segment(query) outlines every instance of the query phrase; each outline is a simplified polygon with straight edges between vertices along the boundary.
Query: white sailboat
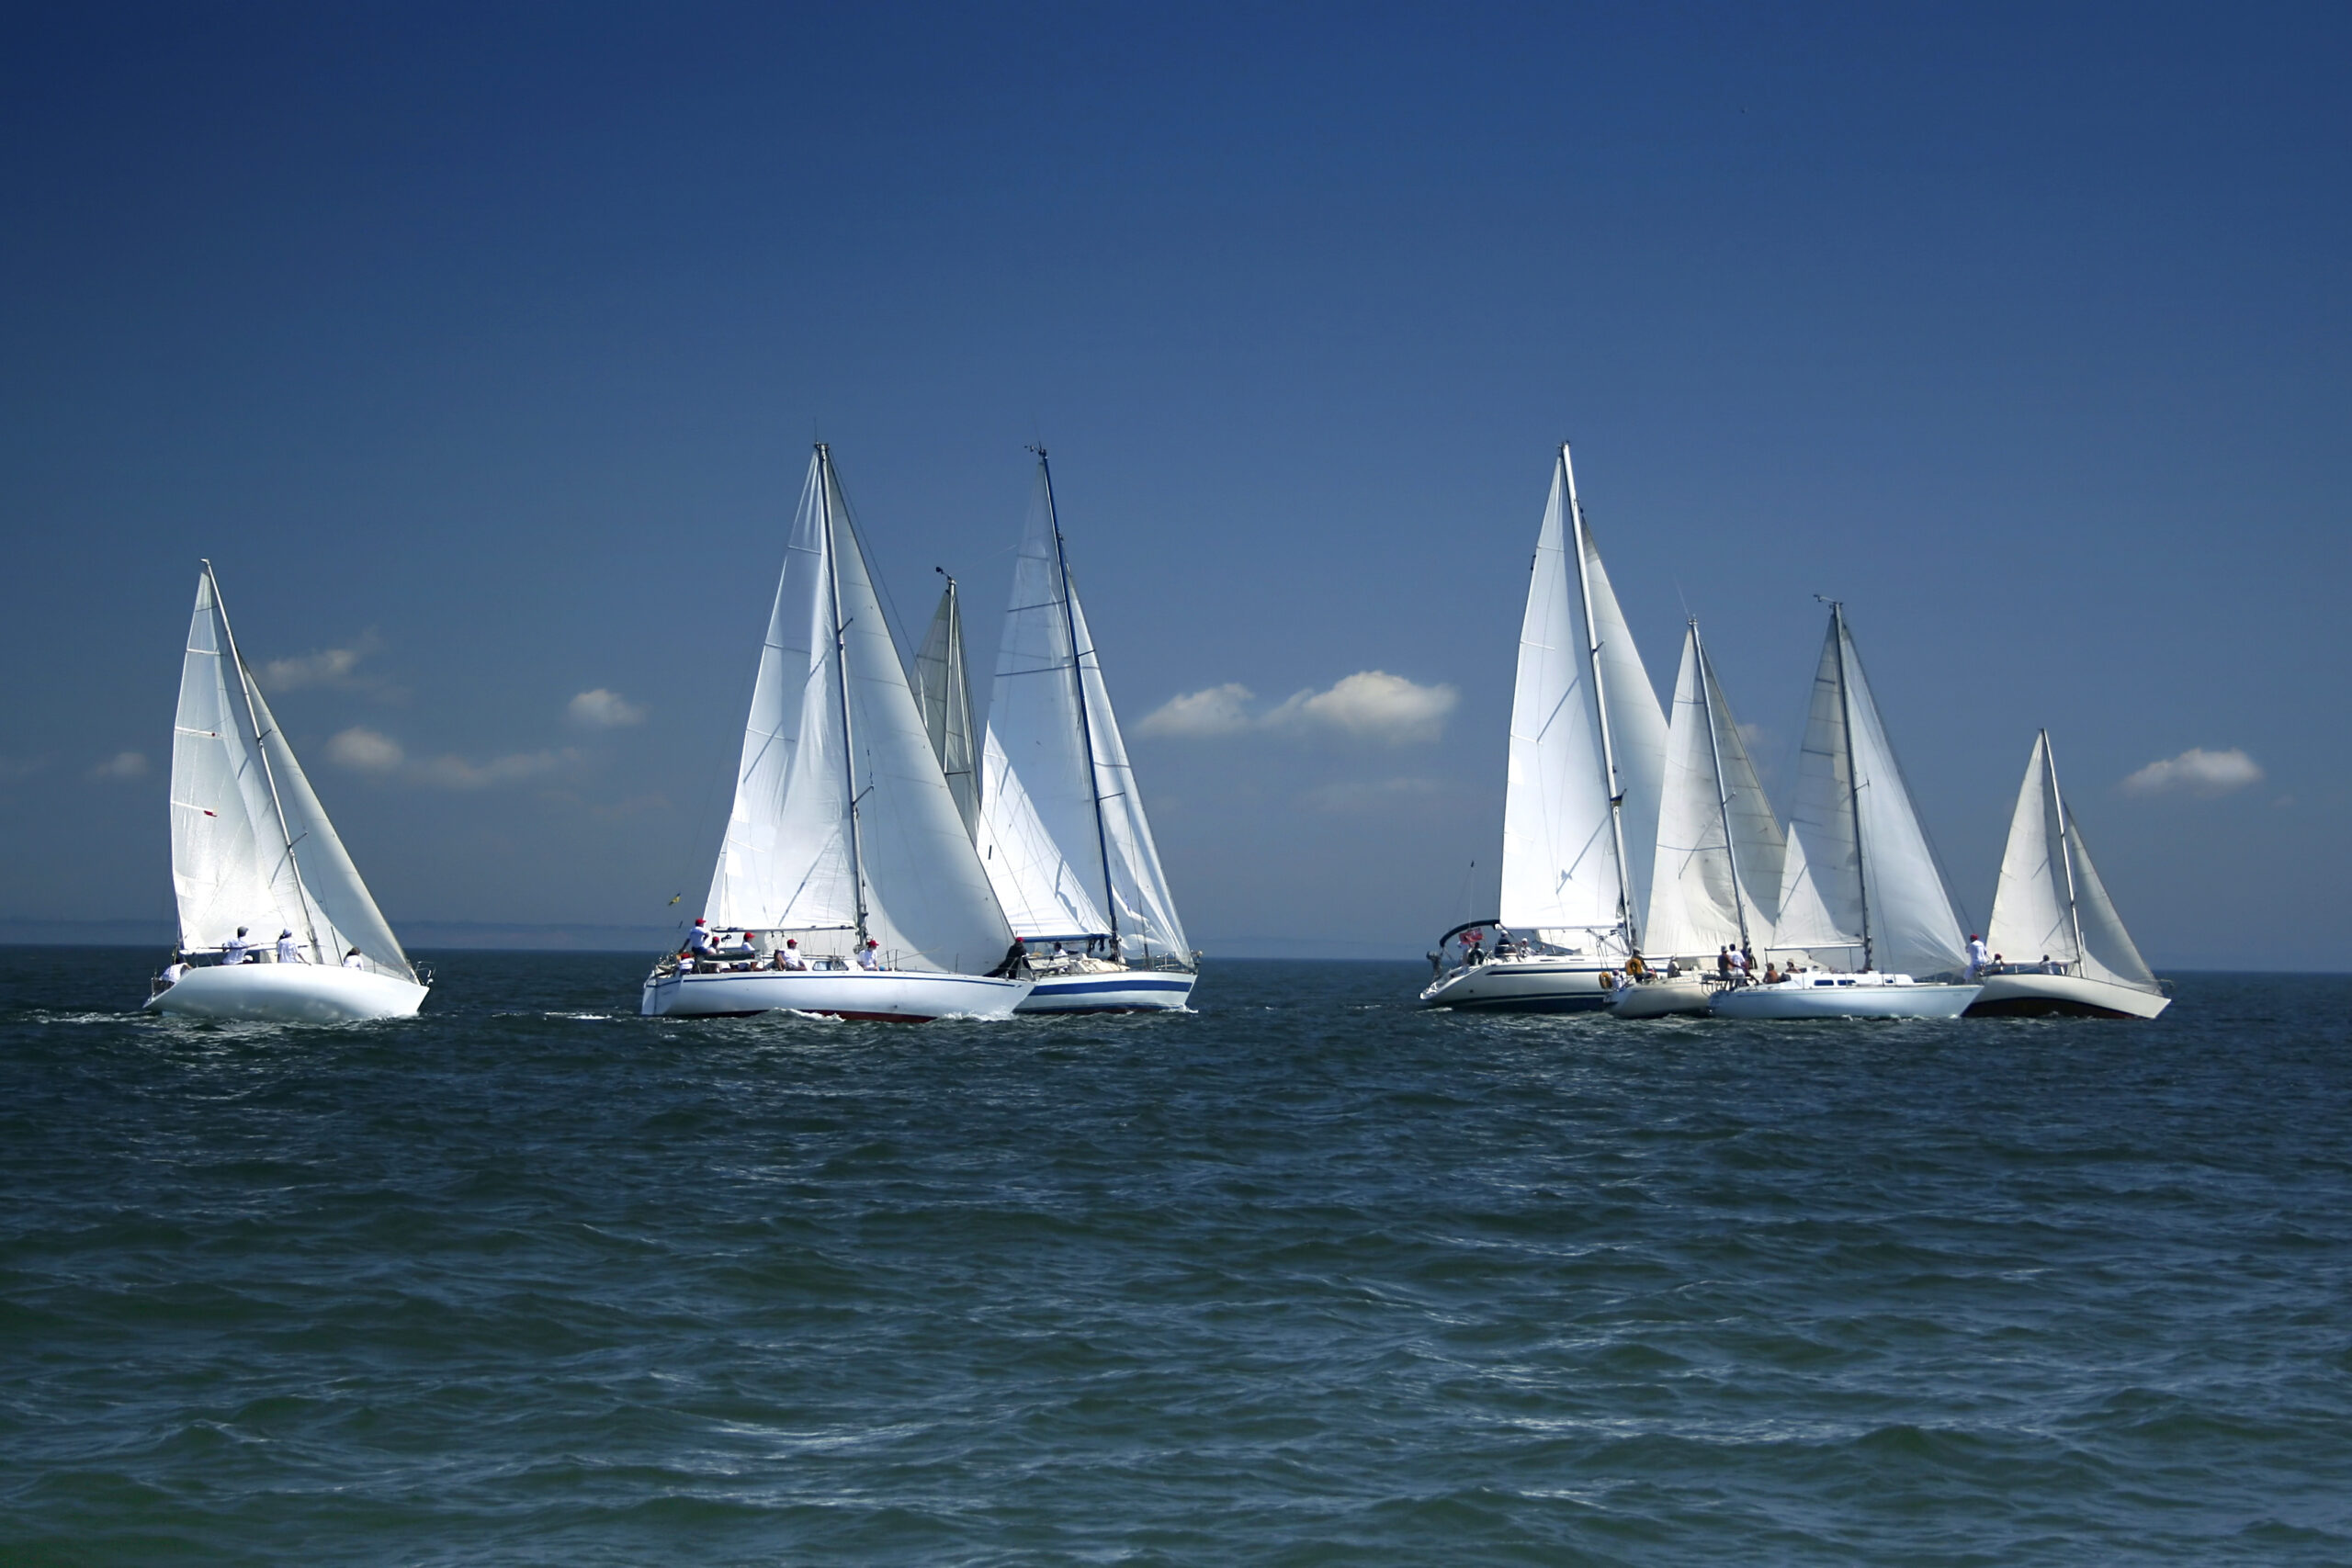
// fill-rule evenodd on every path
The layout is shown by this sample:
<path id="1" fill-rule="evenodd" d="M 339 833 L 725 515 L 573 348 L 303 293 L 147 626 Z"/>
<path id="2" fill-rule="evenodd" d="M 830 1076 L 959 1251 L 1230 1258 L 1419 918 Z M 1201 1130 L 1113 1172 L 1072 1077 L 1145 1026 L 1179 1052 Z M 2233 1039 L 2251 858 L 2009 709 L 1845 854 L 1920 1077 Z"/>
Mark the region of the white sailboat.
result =
<path id="1" fill-rule="evenodd" d="M 741 1016 L 774 1010 L 899 1021 L 1010 1014 L 1031 988 L 1011 953 L 1012 934 L 989 886 L 885 619 L 827 446 L 818 444 L 787 547 L 748 717 L 733 803 L 706 904 L 706 919 L 735 939 L 722 954 L 664 958 L 643 983 L 641 1012 L 660 1016 Z"/>
<path id="2" fill-rule="evenodd" d="M 428 991 L 386 924 L 238 651 L 210 562 L 201 564 L 176 709 L 170 797 L 179 959 L 145 1006 L 153 1010 L 204 1018 L 303 1022 L 336 1022 L 412 1016 Z"/>
<path id="3" fill-rule="evenodd" d="M 1913 978 L 1959 973 L 1966 963 L 1962 930 L 1896 761 L 1839 604 L 1832 604 L 1829 628 L 1813 691 L 1792 821 L 1804 855 L 1791 855 L 1783 864 L 1781 898 L 1793 917 L 1807 881 L 1819 897 L 1825 931 L 1780 931 L 1775 940 L 1804 948 L 1818 959 L 1826 952 L 1857 967 L 1845 972 L 1808 970 L 1776 984 L 1747 985 L 1718 993 L 1711 1009 L 1718 1016 L 1750 1019 L 1957 1017 L 1977 996 L 1977 986 Z"/>
<path id="4" fill-rule="evenodd" d="M 1476 922 L 1447 932 L 1432 960 L 1440 971 L 1419 997 L 1424 1006 L 1493 1010 L 1566 1011 L 1598 1009 L 1607 1000 L 1601 981 L 1640 948 L 1667 741 L 1666 722 L 1578 504 L 1568 446 L 1560 446 L 1535 556 L 1520 641 L 1510 744 L 1498 920 Z M 1498 925 L 1515 934 L 1508 950 L 1494 957 L 1475 938 L 1478 927 Z M 1449 968 L 1447 948 L 1457 937 L 1471 944 Z"/>
<path id="5" fill-rule="evenodd" d="M 1066 557 L 1046 452 L 1038 447 L 1030 522 L 1017 560 L 983 741 L 978 849 L 1012 928 L 1027 946 L 1036 986 L 1020 1010 L 1036 1012 L 1160 1010 L 1184 1008 L 1196 977 L 1195 959 L 1181 927 Z"/>
<path id="6" fill-rule="evenodd" d="M 2061 794 L 2049 737 L 2039 731 L 2016 806 L 1986 935 L 1997 956 L 2019 955 L 1990 971 L 1967 1016 L 2079 1016 L 2153 1020 L 2170 1002 L 2135 947 L 2092 863 L 2076 822 Z"/>
<path id="7" fill-rule="evenodd" d="M 1648 972 L 1637 985 L 1619 984 L 1608 1003 L 1616 1017 L 1637 1018 L 1706 1012 L 1722 984 L 1716 957 L 1725 946 L 1743 953 L 1768 953 L 1804 948 L 1829 932 L 1817 896 L 1802 865 L 1803 847 L 1782 833 L 1693 620 L 1689 626 L 1672 708 L 1645 939 Z"/>

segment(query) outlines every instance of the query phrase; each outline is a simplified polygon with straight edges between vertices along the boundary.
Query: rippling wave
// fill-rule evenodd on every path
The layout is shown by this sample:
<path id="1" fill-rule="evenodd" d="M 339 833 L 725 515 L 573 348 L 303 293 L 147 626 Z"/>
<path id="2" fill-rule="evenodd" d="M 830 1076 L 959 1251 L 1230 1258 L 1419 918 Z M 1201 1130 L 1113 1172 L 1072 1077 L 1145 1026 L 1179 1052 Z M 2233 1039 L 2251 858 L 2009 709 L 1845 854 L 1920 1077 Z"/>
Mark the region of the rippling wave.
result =
<path id="1" fill-rule="evenodd" d="M 636 1018 L 637 958 L 449 953 L 421 1018 L 338 1029 L 186 1023 L 123 1013 L 145 990 L 142 954 L 10 950 L 0 973 L 0 1559 L 44 1562 L 2098 1563 L 2352 1562 L 2352 981 L 2191 976 L 2163 1021 L 1789 1025 L 1428 1015 L 1410 1009 L 1417 965 L 1213 963 L 1187 1015 L 891 1027 L 788 1017 L 673 1023 Z"/>

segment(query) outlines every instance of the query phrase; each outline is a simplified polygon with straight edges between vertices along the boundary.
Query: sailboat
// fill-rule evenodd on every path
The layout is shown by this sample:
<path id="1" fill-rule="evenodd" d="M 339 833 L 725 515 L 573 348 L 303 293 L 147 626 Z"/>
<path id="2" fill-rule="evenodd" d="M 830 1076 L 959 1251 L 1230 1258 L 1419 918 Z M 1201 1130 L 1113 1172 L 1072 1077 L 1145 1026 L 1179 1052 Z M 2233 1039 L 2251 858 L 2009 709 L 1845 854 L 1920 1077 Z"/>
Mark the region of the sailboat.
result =
<path id="1" fill-rule="evenodd" d="M 2038 733 L 2012 819 L 1987 932 L 1988 943 L 1999 955 L 2018 954 L 2023 961 L 2004 963 L 1988 975 L 1967 1016 L 2077 1016 L 2153 1020 L 2170 1002 L 2134 945 L 2091 862 L 2078 825 L 2061 795 L 2051 743 L 2045 730 Z"/>
<path id="2" fill-rule="evenodd" d="M 1830 933 L 1816 893 L 1802 864 L 1803 846 L 1786 837 L 1767 799 L 1749 753 L 1693 620 L 1689 625 L 1675 693 L 1658 818 L 1645 934 L 1648 973 L 1638 984 L 1618 984 L 1608 1003 L 1616 1017 L 1639 1018 L 1706 1012 L 1721 983 L 1715 957 L 1725 946 L 1743 953 L 1773 953 L 1805 947 Z"/>
<path id="3" fill-rule="evenodd" d="M 1046 451 L 1039 446 L 1029 524 L 1017 559 L 982 747 L 978 848 L 988 876 L 1012 928 L 1026 946 L 1036 982 L 1023 1012 L 1127 1011 L 1182 1009 L 1196 979 L 1196 958 L 1182 931 L 1067 559 Z"/>
<path id="4" fill-rule="evenodd" d="M 1955 1018 L 1977 997 L 1979 987 L 1917 978 L 1960 972 L 1967 963 L 1960 923 L 1893 752 L 1840 605 L 1834 603 L 1804 739 L 1793 824 L 1804 854 L 1790 856 L 1782 869 L 1782 901 L 1800 899 L 1806 881 L 1819 896 L 1826 930 L 1777 935 L 1816 957 L 1830 951 L 1860 967 L 1846 971 L 1807 969 L 1778 983 L 1744 986 L 1718 993 L 1711 1007 L 1717 1016 L 1750 1019 Z"/>
<path id="5" fill-rule="evenodd" d="M 1423 1006 L 1492 1010 L 1566 1011 L 1597 1010 L 1608 999 L 1602 981 L 1639 950 L 1668 737 L 1665 720 L 1578 504 L 1568 446 L 1561 445 L 1537 546 L 1520 641 L 1510 741 L 1498 919 L 1471 922 L 1445 933 L 1432 960 L 1438 972 L 1419 998 Z M 1488 953 L 1480 935 L 1489 926 L 1518 933 Z M 1449 968 L 1449 943 L 1463 946 Z"/>
<path id="6" fill-rule="evenodd" d="M 733 803 L 705 907 L 705 919 L 734 940 L 715 953 L 664 957 L 643 982 L 640 1010 L 648 1016 L 744 1016 L 775 1009 L 882 1021 L 1009 1015 L 1029 992 L 1007 922 L 989 888 L 886 621 L 827 445 L 817 445 L 789 538 L 745 728 Z"/>
<path id="7" fill-rule="evenodd" d="M 152 1010 L 210 1019 L 308 1022 L 337 1022 L 413 1016 L 428 993 L 377 907 L 238 651 L 211 563 L 201 562 L 175 716 L 170 794 L 174 879 L 178 918 L 178 959 L 144 1006 Z"/>

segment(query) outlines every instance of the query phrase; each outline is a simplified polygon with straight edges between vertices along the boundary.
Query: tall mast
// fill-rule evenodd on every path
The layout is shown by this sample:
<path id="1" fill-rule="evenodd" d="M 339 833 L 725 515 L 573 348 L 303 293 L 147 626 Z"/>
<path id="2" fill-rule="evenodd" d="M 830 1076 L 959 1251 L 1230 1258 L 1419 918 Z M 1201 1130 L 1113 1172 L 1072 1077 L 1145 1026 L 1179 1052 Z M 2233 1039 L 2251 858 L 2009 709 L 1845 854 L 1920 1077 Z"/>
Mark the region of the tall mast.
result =
<path id="1" fill-rule="evenodd" d="M 249 727 L 254 737 L 255 751 L 265 775 L 289 869 L 292 873 L 315 963 L 325 963 L 306 886 L 300 872 L 293 840 L 283 808 L 254 700 L 251 679 L 238 649 L 232 626 L 211 563 L 208 559 L 201 561 L 213 598 L 215 610 L 229 645 L 229 653 L 238 677 L 240 691 L 248 713 Z"/>
<path id="2" fill-rule="evenodd" d="M 2040 732 L 2041 747 L 2050 790 L 2059 826 L 2060 852 L 2066 880 L 2069 916 L 2075 945 L 2077 964 L 2086 964 L 2087 953 L 2081 927 L 2072 855 L 2070 824 L 2056 775 L 2054 758 L 2045 728 Z"/>
<path id="3" fill-rule="evenodd" d="M 1621 925 L 1629 952 L 1640 949 L 1640 933 L 1631 892 L 1622 815 L 1623 795 L 1614 760 L 1604 681 L 1598 660 L 1600 643 L 1592 614 L 1592 599 L 1585 557 L 1585 525 L 1576 491 L 1569 444 L 1561 444 L 1560 459 L 1566 486 L 1572 529 L 1572 546 L 1582 604 L 1589 672 L 1592 684 L 1601 747 L 1604 785 L 1610 799 L 1611 837 L 1619 880 Z"/>
<path id="4" fill-rule="evenodd" d="M 1744 892 L 1736 846 L 1728 814 L 1728 795 L 1725 790 L 1713 696 L 1714 686 L 1710 665 L 1699 635 L 1695 618 L 1689 624 L 1700 677 L 1700 695 L 1706 720 L 1722 828 L 1724 834 L 1726 853 L 1731 864 L 1734 900 L 1743 953 L 1750 948 L 1750 938 L 1746 916 Z"/>
<path id="5" fill-rule="evenodd" d="M 828 444 L 817 443 L 820 469 L 820 497 L 829 572 L 830 611 L 836 653 L 837 686 L 842 739 L 848 829 L 852 858 L 857 942 L 862 946 L 867 937 L 867 911 L 862 855 L 862 844 L 846 659 L 846 625 L 842 619 L 838 564 L 839 547 L 831 502 L 834 482 Z"/>
<path id="6" fill-rule="evenodd" d="M 1842 615 L 1842 602 L 1831 601 L 1832 628 L 1836 649 L 1843 746 L 1849 780 L 1849 811 L 1853 821 L 1855 860 L 1861 920 L 1865 971 L 1874 969 L 1873 943 L 1871 927 L 1867 880 L 1853 745 L 1850 685 L 1846 667 L 1847 638 Z"/>
<path id="7" fill-rule="evenodd" d="M 1097 830 L 1098 851 L 1103 874 L 1103 908 L 1110 929 L 1108 934 L 1114 954 L 1119 947 L 1117 904 L 1113 886 L 1101 784 L 1091 731 L 1089 704 L 1083 680 L 1082 657 L 1075 627 L 1074 598 L 1051 485 L 1047 451 L 1041 445 L 1031 448 L 1038 457 L 1045 489 L 1068 639 L 1071 649 L 1071 670 L 1081 744 L 1085 755 L 1089 784 Z"/>

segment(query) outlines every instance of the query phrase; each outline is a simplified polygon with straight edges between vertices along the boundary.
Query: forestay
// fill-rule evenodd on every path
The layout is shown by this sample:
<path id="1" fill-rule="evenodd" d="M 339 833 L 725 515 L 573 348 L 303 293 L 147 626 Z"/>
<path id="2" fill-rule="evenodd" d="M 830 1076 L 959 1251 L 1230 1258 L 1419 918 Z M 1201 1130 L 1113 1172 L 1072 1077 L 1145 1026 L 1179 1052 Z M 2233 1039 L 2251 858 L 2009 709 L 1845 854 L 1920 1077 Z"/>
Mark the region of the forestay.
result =
<path id="1" fill-rule="evenodd" d="M 266 945 L 290 930 L 316 964 L 335 964 L 356 946 L 368 967 L 413 980 L 413 971 L 361 878 L 257 687 L 241 662 L 210 565 L 200 570 L 186 652 L 175 730 L 171 790 L 174 878 L 183 950 L 216 951 L 244 925 L 256 945 Z"/>
<path id="2" fill-rule="evenodd" d="M 716 925 L 759 930 L 848 930 L 875 938 L 902 967 L 972 973 L 991 969 L 1012 941 L 950 791 L 872 585 L 865 559 L 827 450 L 818 447 L 789 538 L 746 725 L 735 795 L 705 911 Z"/>
<path id="3" fill-rule="evenodd" d="M 1564 447 L 1555 473 L 1536 548 L 1521 636 L 1510 741 L 1499 910 L 1503 924 L 1567 945 L 1621 944 L 1641 924 L 1646 905 L 1668 738 L 1666 721 L 1589 531 L 1575 512 L 1572 479 Z M 1605 705 L 1616 768 L 1625 863 L 1619 863 L 1599 724 Z M 1592 610 L 1589 628 L 1584 614 L 1588 592 Z"/>
<path id="4" fill-rule="evenodd" d="M 1812 694 L 1792 818 L 1826 914 L 1838 931 L 1858 937 L 1867 966 L 1923 976 L 1957 971 L 1966 963 L 1963 937 L 1945 885 L 1903 779 L 1839 607 L 1835 606 Z"/>
<path id="5" fill-rule="evenodd" d="M 1042 452 L 996 666 L 985 745 L 982 838 L 998 852 L 988 863 L 1007 908 L 1029 911 L 1036 923 L 1014 922 L 1025 937 L 1116 937 L 1128 959 L 1189 953 L 1057 530 L 1049 471 Z M 1072 919 L 1091 920 L 1084 931 L 1043 930 Z M 1003 780 L 1017 780 L 1020 789 L 996 787 Z"/>

